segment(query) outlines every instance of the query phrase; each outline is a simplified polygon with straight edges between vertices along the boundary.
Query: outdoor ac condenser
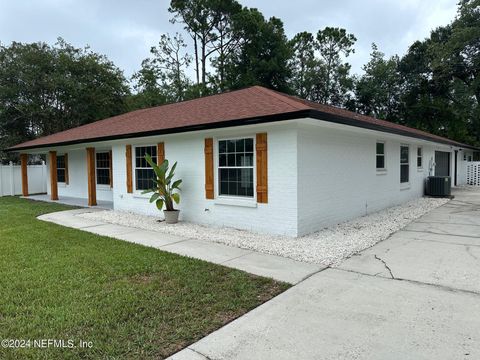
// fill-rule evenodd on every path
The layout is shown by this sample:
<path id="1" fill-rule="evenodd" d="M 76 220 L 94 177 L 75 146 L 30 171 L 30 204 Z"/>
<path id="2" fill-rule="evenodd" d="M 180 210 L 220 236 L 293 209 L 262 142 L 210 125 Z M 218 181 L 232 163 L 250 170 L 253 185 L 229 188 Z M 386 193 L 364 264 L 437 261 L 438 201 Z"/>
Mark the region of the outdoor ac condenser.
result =
<path id="1" fill-rule="evenodd" d="M 446 197 L 451 195 L 451 178 L 448 176 L 428 176 L 426 184 L 426 194 L 430 196 Z"/>

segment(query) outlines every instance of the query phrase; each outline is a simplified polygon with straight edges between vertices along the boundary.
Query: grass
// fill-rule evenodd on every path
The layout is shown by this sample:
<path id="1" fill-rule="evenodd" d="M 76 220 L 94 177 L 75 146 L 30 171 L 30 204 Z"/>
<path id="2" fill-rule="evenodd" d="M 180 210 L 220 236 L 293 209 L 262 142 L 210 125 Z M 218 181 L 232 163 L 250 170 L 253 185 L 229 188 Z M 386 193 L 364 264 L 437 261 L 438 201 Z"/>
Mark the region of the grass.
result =
<path id="1" fill-rule="evenodd" d="M 285 290 L 288 285 L 221 266 L 164 252 L 157 250 L 40 221 L 35 218 L 40 214 L 69 209 L 63 205 L 31 201 L 12 197 L 0 198 L 0 339 L 60 339 L 74 341 L 75 348 L 46 348 L 0 349 L 0 359 L 135 359 L 164 358 L 202 337 Z M 79 340 L 92 342 L 92 348 L 79 347 Z"/>

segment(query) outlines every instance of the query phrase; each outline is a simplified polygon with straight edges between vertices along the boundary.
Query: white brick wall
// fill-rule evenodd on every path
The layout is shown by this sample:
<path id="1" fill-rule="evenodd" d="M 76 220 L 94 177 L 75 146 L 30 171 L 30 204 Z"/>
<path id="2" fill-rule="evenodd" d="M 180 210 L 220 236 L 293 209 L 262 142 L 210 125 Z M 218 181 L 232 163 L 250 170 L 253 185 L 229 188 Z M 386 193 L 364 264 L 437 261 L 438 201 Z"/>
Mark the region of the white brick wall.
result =
<path id="1" fill-rule="evenodd" d="M 183 179 L 180 205 L 181 219 L 198 223 L 219 226 L 226 226 L 268 233 L 285 234 L 295 237 L 297 229 L 297 204 L 296 197 L 297 181 L 296 150 L 296 131 L 294 126 L 286 124 L 244 127 L 240 128 L 189 134 L 152 137 L 147 140 L 134 140 L 127 142 L 133 146 L 141 144 L 153 145 L 159 142 L 165 142 L 165 157 L 172 163 L 178 160 L 177 177 Z M 253 136 L 259 132 L 268 132 L 268 154 L 269 200 L 268 204 L 253 204 L 255 207 L 220 204 L 218 200 L 209 200 L 205 199 L 204 141 L 205 137 L 223 138 L 243 136 Z M 148 196 L 137 194 L 127 194 L 125 176 L 126 169 L 125 152 L 126 141 L 113 146 L 114 172 L 114 206 L 116 210 L 133 211 L 163 217 L 153 204 L 148 203 Z M 215 148 L 218 143 L 214 140 Z"/>
<path id="2" fill-rule="evenodd" d="M 398 204 L 423 195 L 425 178 L 429 175 L 429 164 L 436 150 L 450 151 L 449 147 L 437 146 L 427 142 L 378 132 L 362 130 L 344 126 L 321 126 L 317 120 L 316 125 L 302 124 L 298 130 L 298 164 L 299 170 L 298 209 L 298 231 L 299 235 L 310 233 L 327 226 Z M 400 185 L 400 144 L 410 145 L 410 181 L 408 186 Z M 385 141 L 386 161 L 386 172 L 376 172 L 376 141 Z M 417 146 L 423 147 L 423 169 L 417 169 Z"/>
<path id="3" fill-rule="evenodd" d="M 343 221 L 418 197 L 423 194 L 424 180 L 429 174 L 429 164 L 433 159 L 435 150 L 452 151 L 452 171 L 454 158 L 452 149 L 448 146 L 400 136 L 308 119 L 297 121 L 288 121 L 276 123 L 153 137 L 137 139 L 112 141 L 104 144 L 87 144 L 99 150 L 107 150 L 111 147 L 113 155 L 113 190 L 97 188 L 97 199 L 113 201 L 115 210 L 131 211 L 163 217 L 153 204 L 148 203 L 148 195 L 128 194 L 126 190 L 126 174 L 125 145 L 155 145 L 159 142 L 165 142 L 165 155 L 171 162 L 178 161 L 177 177 L 183 179 L 180 206 L 182 220 L 217 226 L 226 226 L 260 232 L 300 236 Z M 252 136 L 260 132 L 268 132 L 268 204 L 261 204 L 251 201 L 244 207 L 237 201 L 221 199 L 205 200 L 204 179 L 204 139 L 211 136 L 215 139 L 234 137 Z M 59 196 L 87 197 L 86 150 L 77 148 L 68 148 L 70 180 L 69 186 L 59 185 Z M 400 144 L 410 144 L 410 183 L 408 187 L 400 186 Z M 386 172 L 378 174 L 375 168 L 376 140 L 386 143 Z M 419 171 L 416 165 L 417 146 L 423 146 L 423 169 Z"/>

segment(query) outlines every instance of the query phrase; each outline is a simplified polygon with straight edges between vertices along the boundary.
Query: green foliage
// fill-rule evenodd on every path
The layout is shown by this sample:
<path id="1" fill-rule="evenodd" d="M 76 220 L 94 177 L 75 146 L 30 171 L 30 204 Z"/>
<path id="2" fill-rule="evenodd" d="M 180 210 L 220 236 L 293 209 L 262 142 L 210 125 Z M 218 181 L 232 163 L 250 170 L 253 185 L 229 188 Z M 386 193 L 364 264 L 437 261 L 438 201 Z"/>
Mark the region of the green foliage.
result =
<path id="1" fill-rule="evenodd" d="M 126 110 L 125 99 L 129 91 L 122 73 L 116 66 L 105 57 L 94 52 L 87 48 L 77 49 L 60 38 L 54 47 L 43 43 L 26 44 L 15 42 L 8 46 L 0 45 L 0 149 L 37 137 L 42 136 L 122 113 Z"/>
<path id="2" fill-rule="evenodd" d="M 147 154 L 145 158 L 148 163 L 152 168 L 156 176 L 154 182 L 156 186 L 152 189 L 149 189 L 142 192 L 142 194 L 153 193 L 150 199 L 150 203 L 154 202 L 159 210 L 162 210 L 164 205 L 166 211 L 174 211 L 174 203 L 178 204 L 180 201 L 180 197 L 179 192 L 182 181 L 181 179 L 173 181 L 173 177 L 175 176 L 175 170 L 177 165 L 177 161 L 170 169 L 168 159 L 165 159 L 159 167 L 152 159 L 151 156 Z"/>

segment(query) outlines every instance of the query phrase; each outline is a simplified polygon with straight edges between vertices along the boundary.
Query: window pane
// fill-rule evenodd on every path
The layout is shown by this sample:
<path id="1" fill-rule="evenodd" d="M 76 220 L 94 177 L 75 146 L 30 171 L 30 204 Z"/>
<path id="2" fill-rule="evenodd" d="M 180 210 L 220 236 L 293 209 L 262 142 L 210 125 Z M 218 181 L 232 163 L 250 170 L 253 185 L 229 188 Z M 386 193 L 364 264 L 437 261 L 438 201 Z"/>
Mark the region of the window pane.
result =
<path id="1" fill-rule="evenodd" d="M 135 170 L 136 178 L 136 189 L 139 190 L 143 190 L 150 189 L 154 187 L 154 181 L 155 175 L 153 169 L 137 169 Z"/>
<path id="2" fill-rule="evenodd" d="M 418 157 L 417 160 L 417 167 L 420 167 L 418 168 L 422 167 L 422 157 Z"/>
<path id="3" fill-rule="evenodd" d="M 385 160 L 383 155 L 378 155 L 376 158 L 376 168 L 379 169 L 384 169 L 385 167 Z"/>
<path id="4" fill-rule="evenodd" d="M 97 174 L 97 184 L 102 185 L 110 185 L 110 173 L 109 169 L 98 169 L 98 167 L 96 172 Z"/>
<path id="5" fill-rule="evenodd" d="M 240 140 L 236 140 L 236 151 L 237 153 L 242 152 L 246 151 L 244 150 L 245 146 L 244 147 L 245 143 L 245 140 L 243 139 L 238 139 Z"/>
<path id="6" fill-rule="evenodd" d="M 227 140 L 227 152 L 231 153 L 235 152 L 235 140 Z"/>
<path id="7" fill-rule="evenodd" d="M 58 168 L 57 169 L 57 181 L 63 183 L 65 182 L 65 170 L 63 167 L 62 169 Z"/>
<path id="8" fill-rule="evenodd" d="M 405 163 L 408 164 L 409 160 L 409 148 L 406 146 L 401 146 L 400 151 L 400 153 L 401 163 Z"/>
<path id="9" fill-rule="evenodd" d="M 223 141 L 219 141 L 219 153 L 226 153 L 226 141 L 222 140 Z"/>
<path id="10" fill-rule="evenodd" d="M 401 165 L 400 170 L 400 179 L 401 183 L 405 183 L 409 181 L 409 165 L 407 164 L 403 164 L 405 165 Z"/>
<path id="11" fill-rule="evenodd" d="M 420 147 L 418 148 L 417 149 L 417 156 L 420 156 L 418 157 L 422 156 L 422 148 Z"/>
<path id="12" fill-rule="evenodd" d="M 219 166 L 226 166 L 227 164 L 227 159 L 225 154 L 220 154 L 219 157 Z"/>
<path id="13" fill-rule="evenodd" d="M 235 155 L 233 152 L 232 154 L 228 154 L 227 157 L 227 166 L 235 166 Z"/>
<path id="14" fill-rule="evenodd" d="M 245 152 L 253 152 L 253 139 L 249 138 L 247 139 L 245 139 Z"/>
<path id="15" fill-rule="evenodd" d="M 384 145 L 386 144 L 382 143 L 377 143 L 376 146 L 376 153 L 378 154 L 382 154 L 383 156 L 384 152 Z"/>
<path id="16" fill-rule="evenodd" d="M 61 168 L 64 169 L 65 167 L 65 156 L 63 155 L 59 155 L 61 156 L 57 156 L 57 168 Z"/>

